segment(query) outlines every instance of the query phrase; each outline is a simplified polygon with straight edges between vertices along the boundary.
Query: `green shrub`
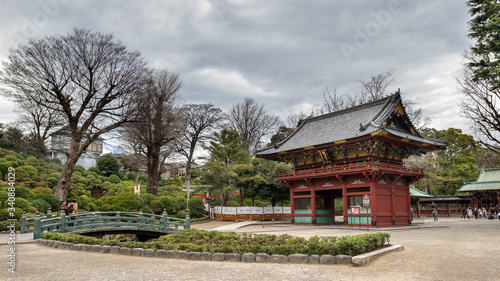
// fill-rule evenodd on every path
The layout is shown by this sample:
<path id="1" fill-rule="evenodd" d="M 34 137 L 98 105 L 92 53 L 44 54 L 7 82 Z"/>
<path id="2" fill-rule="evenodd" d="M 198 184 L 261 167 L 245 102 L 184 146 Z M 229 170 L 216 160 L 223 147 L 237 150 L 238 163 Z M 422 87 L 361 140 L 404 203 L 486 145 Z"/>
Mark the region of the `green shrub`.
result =
<path id="1" fill-rule="evenodd" d="M 152 208 L 149 205 L 145 204 L 143 205 L 142 205 L 141 209 L 143 213 L 152 214 L 153 212 Z"/>
<path id="2" fill-rule="evenodd" d="M 128 180 L 135 181 L 136 174 L 133 172 L 129 172 L 131 173 L 128 173 L 126 177 L 127 177 Z"/>
<path id="3" fill-rule="evenodd" d="M 323 254 L 336 255 L 340 254 L 349 255 L 355 255 L 380 248 L 385 246 L 390 236 L 386 233 L 376 233 L 353 236 L 339 237 L 312 237 L 308 240 L 303 238 L 286 235 L 252 234 L 246 233 L 240 234 L 233 232 L 206 231 L 194 229 L 190 229 L 173 234 L 162 236 L 157 239 L 151 240 L 147 242 L 128 242 L 108 241 L 98 238 L 89 237 L 72 234 L 50 233 L 43 234 L 41 238 L 73 243 L 78 243 L 120 246 L 121 247 L 158 249 L 191 251 L 202 252 L 241 253 L 260 253 L 289 255 L 299 253 L 311 255 L 313 254 L 318 255 Z"/>
<path id="4" fill-rule="evenodd" d="M 81 174 L 85 173 L 85 169 L 84 167 L 80 165 L 76 165 L 74 169 L 74 172 L 77 172 Z"/>
<path id="5" fill-rule="evenodd" d="M 107 204 L 103 204 L 99 209 L 100 211 L 107 212 L 116 211 L 118 208 L 117 207 L 106 203 Z"/>
<path id="6" fill-rule="evenodd" d="M 100 210 L 99 209 L 97 205 L 93 203 L 89 203 L 88 206 L 88 211 L 92 212 L 96 212 Z"/>
<path id="7" fill-rule="evenodd" d="M 27 200 L 23 198 L 19 197 L 15 197 L 14 206 L 14 207 L 19 208 L 26 212 L 30 212 L 30 208 L 32 207 L 32 204 Z M 3 207 L 6 208 L 13 207 L 8 203 L 13 201 L 6 200 L 3 204 Z"/>
<path id="8" fill-rule="evenodd" d="M 14 167 L 14 165 L 10 162 L 0 162 L 0 171 L 2 175 L 2 178 L 6 177 L 9 172 L 8 171 L 9 167 Z"/>
<path id="9" fill-rule="evenodd" d="M 49 208 L 51 208 L 49 203 L 41 199 L 34 199 L 29 202 L 41 213 L 45 213 L 46 214 Z"/>
<path id="10" fill-rule="evenodd" d="M 179 211 L 176 216 L 177 218 L 181 219 L 185 219 L 187 214 L 186 211 L 182 210 L 183 211 Z"/>
<path id="11" fill-rule="evenodd" d="M 203 215 L 205 212 L 205 206 L 202 199 L 198 197 L 194 196 L 189 199 L 188 207 L 189 206 L 190 213 L 190 217 L 197 218 L 203 216 Z"/>
<path id="12" fill-rule="evenodd" d="M 102 175 L 101 174 L 98 168 L 94 167 L 92 167 L 88 169 L 89 174 L 90 173 L 94 173 L 98 175 Z"/>
<path id="13" fill-rule="evenodd" d="M 0 221 L 0 231 L 10 231 L 10 228 L 7 227 L 11 226 L 11 222 L 7 221 Z M 15 222 L 15 228 L 18 232 L 20 229 L 20 222 Z"/>
<path id="14" fill-rule="evenodd" d="M 114 204 L 116 208 L 122 211 L 131 211 L 135 212 L 138 211 L 143 204 L 143 202 L 140 197 L 136 194 L 131 192 L 121 192 L 121 193 L 117 195 L 115 201 L 114 199 Z"/>
<path id="15" fill-rule="evenodd" d="M 33 198 L 34 195 L 33 194 L 30 189 L 27 188 L 19 185 L 16 185 L 15 188 L 15 197 L 17 197 L 29 200 Z"/>
<path id="16" fill-rule="evenodd" d="M 161 196 L 157 198 L 163 205 L 166 210 L 167 213 L 170 214 L 174 212 L 174 201 L 170 198 L 165 196 Z"/>
<path id="17" fill-rule="evenodd" d="M 158 200 L 154 200 L 149 203 L 151 204 L 149 204 L 153 212 L 153 213 L 157 214 L 161 214 L 163 212 L 164 206 L 162 202 Z"/>
<path id="18" fill-rule="evenodd" d="M 37 176 L 38 174 L 38 170 L 34 167 L 30 165 L 25 165 L 27 166 L 23 166 L 26 171 L 30 176 L 31 177 Z"/>
<path id="19" fill-rule="evenodd" d="M 113 183 L 117 184 L 121 182 L 120 177 L 115 174 L 113 174 L 109 176 L 108 180 L 112 183 Z"/>
<path id="20" fill-rule="evenodd" d="M 23 214 L 23 210 L 20 208 L 15 208 L 14 212 L 10 212 L 8 208 L 3 208 L 5 209 L 0 209 L 0 221 L 6 220 L 9 219 L 13 219 L 20 220 Z M 12 213 L 15 216 L 13 217 L 12 218 Z"/>
<path id="21" fill-rule="evenodd" d="M 141 199 L 145 202 L 143 203 L 150 204 L 154 199 L 155 201 L 155 196 L 149 193 L 145 193 L 140 195 Z"/>
<path id="22" fill-rule="evenodd" d="M 33 199 L 41 199 L 47 202 L 50 206 L 52 211 L 54 212 L 58 212 L 61 204 L 61 201 L 55 196 L 51 194 L 45 193 L 41 193 L 34 196 Z"/>
<path id="23" fill-rule="evenodd" d="M 186 197 L 182 196 L 176 196 L 174 204 L 175 204 L 175 208 L 176 212 L 182 211 L 183 210 L 187 208 L 187 201 Z"/>

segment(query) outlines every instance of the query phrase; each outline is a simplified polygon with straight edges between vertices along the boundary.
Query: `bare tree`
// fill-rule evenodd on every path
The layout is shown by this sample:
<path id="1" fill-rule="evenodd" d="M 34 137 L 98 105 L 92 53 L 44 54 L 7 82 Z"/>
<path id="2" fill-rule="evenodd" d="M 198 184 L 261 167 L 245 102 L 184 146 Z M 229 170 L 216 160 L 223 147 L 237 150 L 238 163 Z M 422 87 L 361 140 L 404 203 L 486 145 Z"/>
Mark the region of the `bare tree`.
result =
<path id="1" fill-rule="evenodd" d="M 61 200 L 65 200 L 71 188 L 70 180 L 77 160 L 89 145 L 100 136 L 134 120 L 137 112 L 132 106 L 131 100 L 135 98 L 134 94 L 143 86 L 147 69 L 140 53 L 130 51 L 111 34 L 104 34 L 76 28 L 67 35 L 49 36 L 42 39 L 30 39 L 28 43 L 10 50 L 8 61 L 3 63 L 4 70 L 0 75 L 0 82 L 7 87 L 7 96 L 15 101 L 29 99 L 37 102 L 41 107 L 56 111 L 64 116 L 71 138 L 66 161 L 55 194 Z"/>
<path id="2" fill-rule="evenodd" d="M 372 75 L 369 80 L 359 80 L 362 86 L 361 93 L 360 91 L 360 96 L 357 103 L 360 104 L 377 100 L 383 98 L 387 94 L 387 90 L 388 86 L 392 83 L 394 79 L 393 76 L 394 70 L 389 70 L 389 71 L 376 75 Z"/>
<path id="3" fill-rule="evenodd" d="M 45 143 L 48 138 L 50 133 L 55 129 L 64 125 L 65 121 L 64 117 L 56 110 L 45 108 L 33 100 L 27 98 L 16 101 L 16 103 L 20 109 L 21 114 L 18 123 L 29 131 L 26 138 L 29 145 L 35 149 L 35 156 L 38 160 L 46 148 Z"/>
<path id="4" fill-rule="evenodd" d="M 228 116 L 230 127 L 238 133 L 240 143 L 248 143 L 248 152 L 258 149 L 261 146 L 263 137 L 272 134 L 275 130 L 276 126 L 278 126 L 280 122 L 278 118 L 270 115 L 264 110 L 264 105 L 259 105 L 253 98 L 245 98 L 243 102 L 235 105 L 231 109 Z"/>
<path id="5" fill-rule="evenodd" d="M 186 158 L 186 166 L 185 185 L 191 185 L 191 168 L 193 161 L 193 157 L 197 146 L 200 142 L 202 144 L 211 139 L 211 137 L 213 130 L 219 128 L 224 118 L 224 115 L 221 109 L 215 107 L 211 104 L 188 104 L 183 107 L 183 112 L 186 128 L 182 136 L 176 143 L 177 151 Z"/>
<path id="6" fill-rule="evenodd" d="M 139 115 L 138 121 L 129 125 L 128 130 L 138 144 L 138 147 L 146 157 L 146 164 L 148 176 L 147 192 L 151 194 L 156 195 L 158 191 L 158 182 L 166 158 L 174 151 L 173 142 L 176 139 L 183 133 L 184 127 L 181 111 L 180 99 L 178 93 L 181 86 L 181 82 L 178 74 L 164 70 L 158 70 L 153 72 L 147 84 L 141 93 L 140 99 L 136 100 L 136 104 Z"/>
<path id="7" fill-rule="evenodd" d="M 484 77 L 480 79 L 476 79 L 470 65 L 479 63 L 481 59 L 479 55 L 474 55 L 469 53 L 465 55 L 472 63 L 467 64 L 463 74 L 463 78 L 458 82 L 463 99 L 461 103 L 461 111 L 462 115 L 469 119 L 478 136 L 480 143 L 495 153 L 500 154 L 500 109 L 498 105 L 500 102 L 500 88 L 494 87 L 494 83 L 497 83 L 495 77 Z"/>
<path id="8" fill-rule="evenodd" d="M 347 108 L 347 100 L 346 96 L 340 95 L 337 94 L 337 88 L 331 89 L 327 88 L 323 90 L 323 100 L 321 104 L 314 105 L 312 114 L 316 116 L 325 114 L 333 112 Z"/>

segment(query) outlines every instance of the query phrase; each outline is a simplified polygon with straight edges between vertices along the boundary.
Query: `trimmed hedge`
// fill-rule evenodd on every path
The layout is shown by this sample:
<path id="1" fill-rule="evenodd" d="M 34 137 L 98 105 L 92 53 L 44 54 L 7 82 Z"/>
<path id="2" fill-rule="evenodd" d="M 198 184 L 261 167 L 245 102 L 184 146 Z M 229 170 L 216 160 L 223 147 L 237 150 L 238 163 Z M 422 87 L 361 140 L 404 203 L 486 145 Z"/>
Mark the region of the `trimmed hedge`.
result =
<path id="1" fill-rule="evenodd" d="M 128 242 L 108 241 L 103 239 L 72 234 L 51 233 L 43 234 L 42 238 L 78 244 L 105 245 L 135 248 L 172 250 L 194 252 L 227 253 L 259 253 L 287 255 L 295 254 L 318 255 L 348 255 L 353 256 L 368 252 L 388 246 L 390 234 L 386 233 L 374 233 L 351 236 L 336 237 L 332 236 L 322 237 L 315 236 L 308 239 L 285 234 L 281 235 L 258 234 L 210 231 L 192 229 L 169 235 L 145 242 Z"/>

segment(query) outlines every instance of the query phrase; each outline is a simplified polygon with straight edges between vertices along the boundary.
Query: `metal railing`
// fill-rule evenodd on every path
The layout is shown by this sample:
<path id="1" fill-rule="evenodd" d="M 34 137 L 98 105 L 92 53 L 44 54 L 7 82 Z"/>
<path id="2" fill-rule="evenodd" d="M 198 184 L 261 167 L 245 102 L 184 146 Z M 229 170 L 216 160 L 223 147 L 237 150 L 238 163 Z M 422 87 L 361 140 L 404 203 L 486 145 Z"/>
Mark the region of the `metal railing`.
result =
<path id="1" fill-rule="evenodd" d="M 147 229 L 165 231 L 172 231 L 176 232 L 182 230 L 190 228 L 190 218 L 188 213 L 185 219 L 181 219 L 168 217 L 165 210 L 162 215 L 146 214 L 141 212 L 89 212 L 66 216 L 63 211 L 59 217 L 46 218 L 41 218 L 38 212 L 35 218 L 27 218 L 24 212 L 21 221 L 21 233 L 34 233 L 33 239 L 39 239 L 43 233 L 54 232 L 64 233 L 82 230 L 94 229 L 110 227 L 114 228 L 119 227 L 134 227 L 140 229 Z"/>

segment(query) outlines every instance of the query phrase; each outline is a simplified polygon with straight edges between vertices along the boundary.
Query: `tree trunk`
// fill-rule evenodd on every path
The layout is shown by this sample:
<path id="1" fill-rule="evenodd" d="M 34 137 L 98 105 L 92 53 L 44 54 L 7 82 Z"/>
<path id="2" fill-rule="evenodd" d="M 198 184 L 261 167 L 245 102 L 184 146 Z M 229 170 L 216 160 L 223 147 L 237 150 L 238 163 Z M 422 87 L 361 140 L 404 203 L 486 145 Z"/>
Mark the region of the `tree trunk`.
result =
<path id="1" fill-rule="evenodd" d="M 160 152 L 159 148 L 153 147 L 148 147 L 147 156 L 147 171 L 148 175 L 147 192 L 156 196 L 158 192 L 159 169 L 160 163 Z"/>
<path id="2" fill-rule="evenodd" d="M 239 187 L 239 202 L 240 206 L 243 206 L 244 189 L 244 187 Z"/>
<path id="3" fill-rule="evenodd" d="M 67 155 L 67 159 L 64 165 L 63 170 L 56 189 L 55 195 L 59 200 L 63 201 L 67 199 L 69 193 L 72 189 L 71 182 L 71 177 L 77 162 L 82 153 L 80 150 L 80 142 L 71 140 L 70 145 L 70 150 Z"/>

